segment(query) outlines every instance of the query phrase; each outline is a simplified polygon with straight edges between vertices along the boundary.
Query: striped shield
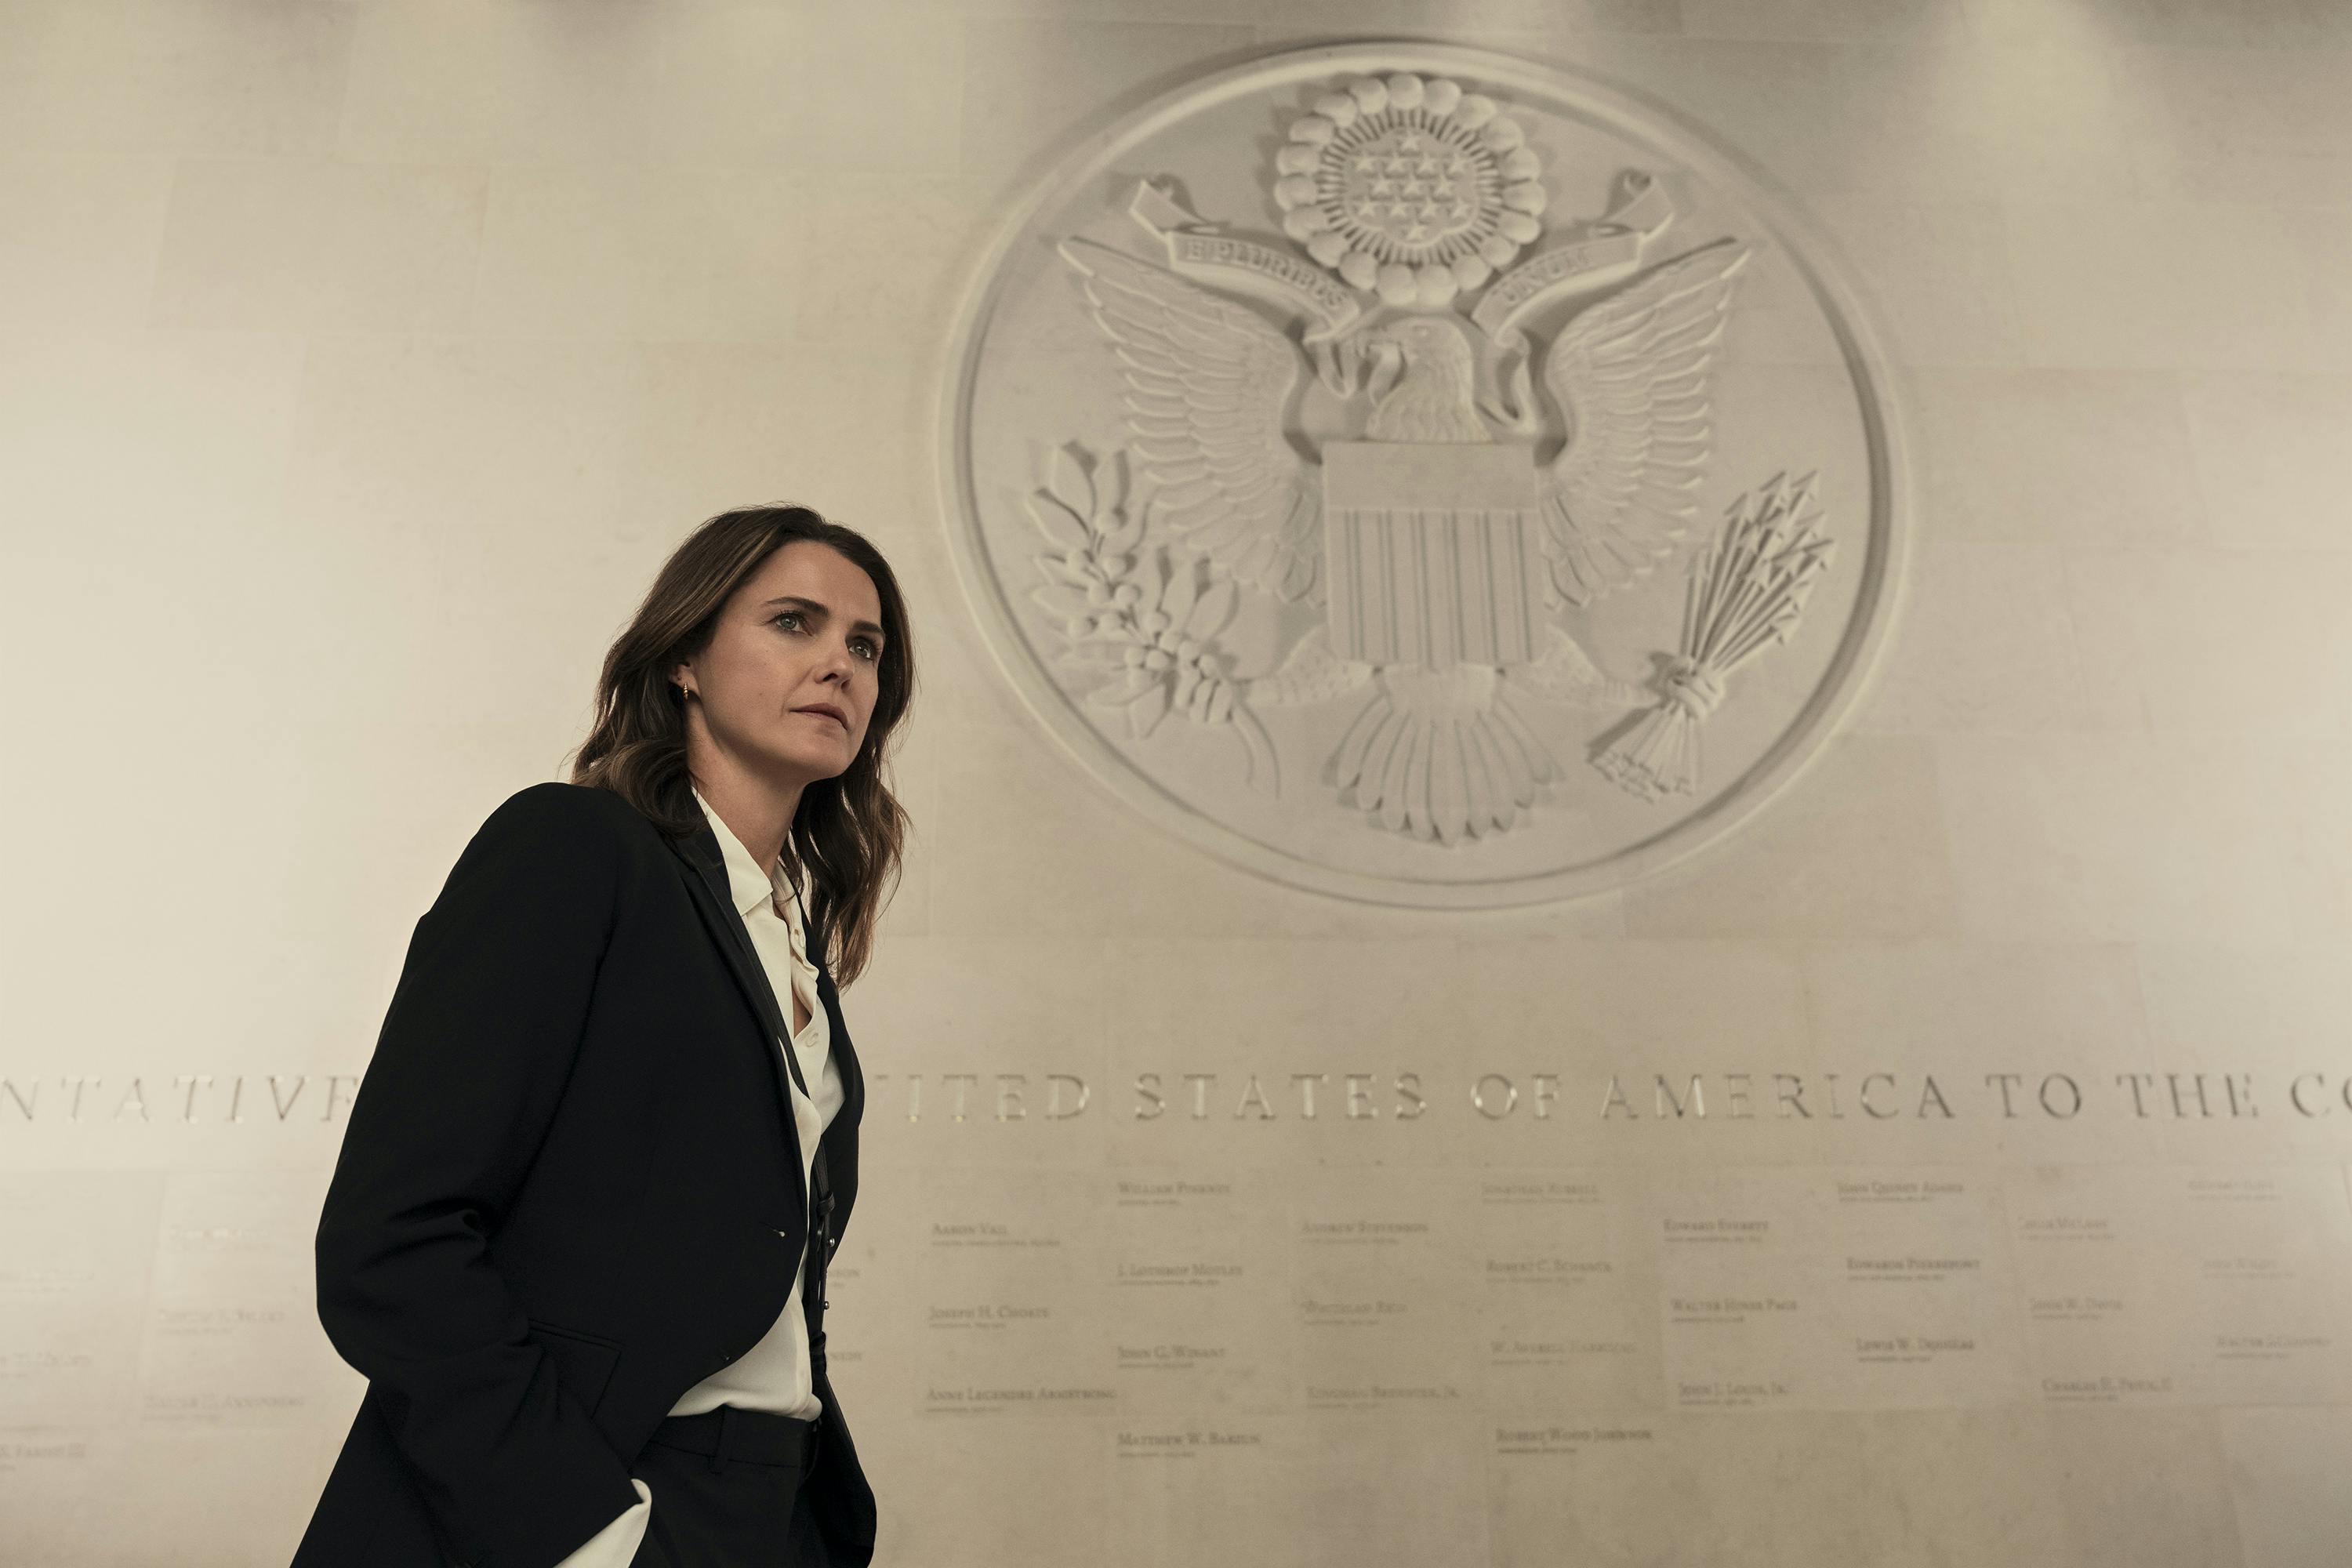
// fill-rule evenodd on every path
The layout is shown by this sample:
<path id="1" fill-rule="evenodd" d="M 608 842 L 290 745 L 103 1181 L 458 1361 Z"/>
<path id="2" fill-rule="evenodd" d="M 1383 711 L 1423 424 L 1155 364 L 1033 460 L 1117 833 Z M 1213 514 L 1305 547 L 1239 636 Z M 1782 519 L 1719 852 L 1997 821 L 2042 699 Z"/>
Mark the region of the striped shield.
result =
<path id="1" fill-rule="evenodd" d="M 1458 664 L 1505 666 L 1533 662 L 1541 628 L 1538 488 L 1532 448 L 1521 445 L 1331 442 L 1324 447 L 1328 637 L 1334 654 L 1366 664 L 1447 669 Z"/>

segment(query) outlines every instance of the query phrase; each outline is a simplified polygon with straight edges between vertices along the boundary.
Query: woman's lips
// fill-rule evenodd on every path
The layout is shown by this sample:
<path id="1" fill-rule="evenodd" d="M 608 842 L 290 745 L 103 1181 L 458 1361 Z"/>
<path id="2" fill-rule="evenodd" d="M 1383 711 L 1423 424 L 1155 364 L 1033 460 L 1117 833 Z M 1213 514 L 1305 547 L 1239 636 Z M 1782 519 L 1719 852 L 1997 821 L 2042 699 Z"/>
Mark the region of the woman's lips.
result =
<path id="1" fill-rule="evenodd" d="M 803 708 L 793 711 L 826 719 L 835 722 L 845 731 L 846 727 L 846 721 L 839 715 L 820 708 Z"/>

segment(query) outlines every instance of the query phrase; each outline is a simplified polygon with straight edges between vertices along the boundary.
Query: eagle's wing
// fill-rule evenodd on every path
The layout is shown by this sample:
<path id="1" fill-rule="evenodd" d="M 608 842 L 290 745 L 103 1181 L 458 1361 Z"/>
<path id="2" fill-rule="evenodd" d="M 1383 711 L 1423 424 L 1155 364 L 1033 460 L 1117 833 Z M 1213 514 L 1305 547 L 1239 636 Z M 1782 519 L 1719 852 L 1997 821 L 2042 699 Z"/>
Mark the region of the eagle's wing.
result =
<path id="1" fill-rule="evenodd" d="M 1296 601 L 1314 585 L 1320 560 L 1321 475 L 1295 454 L 1282 436 L 1281 418 L 1304 362 L 1296 348 L 1264 319 L 1168 271 L 1082 239 L 1063 241 L 1059 251 L 1082 276 L 1082 287 L 1123 368 L 1133 452 L 1158 488 L 1152 505 L 1185 540 L 1241 581 Z"/>
<path id="2" fill-rule="evenodd" d="M 1542 504 L 1553 584 L 1577 605 L 1639 577 L 1674 552 L 1691 524 L 1711 437 L 1706 366 L 1721 331 L 1735 276 L 1750 252 L 1727 239 L 1660 266 L 1631 286 L 1571 319 L 1545 355 L 1544 382 L 1568 420 L 1568 444 L 1553 468 Z"/>

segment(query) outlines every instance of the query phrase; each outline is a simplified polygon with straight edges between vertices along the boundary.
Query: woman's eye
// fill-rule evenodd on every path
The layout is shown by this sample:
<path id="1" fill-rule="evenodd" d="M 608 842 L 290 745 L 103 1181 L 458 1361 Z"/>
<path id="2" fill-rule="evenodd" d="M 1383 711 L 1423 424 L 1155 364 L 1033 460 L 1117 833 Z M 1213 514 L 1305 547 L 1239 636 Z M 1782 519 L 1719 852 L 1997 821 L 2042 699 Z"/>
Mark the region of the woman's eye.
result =
<path id="1" fill-rule="evenodd" d="M 870 638 L 859 637 L 853 640 L 851 647 L 864 650 L 862 656 L 866 661 L 871 663 L 879 660 L 880 648 Z M 772 617 L 771 624 L 782 624 L 788 621 L 795 623 L 784 628 L 789 631 L 800 630 L 798 624 L 803 615 L 800 611 L 785 610 Z"/>

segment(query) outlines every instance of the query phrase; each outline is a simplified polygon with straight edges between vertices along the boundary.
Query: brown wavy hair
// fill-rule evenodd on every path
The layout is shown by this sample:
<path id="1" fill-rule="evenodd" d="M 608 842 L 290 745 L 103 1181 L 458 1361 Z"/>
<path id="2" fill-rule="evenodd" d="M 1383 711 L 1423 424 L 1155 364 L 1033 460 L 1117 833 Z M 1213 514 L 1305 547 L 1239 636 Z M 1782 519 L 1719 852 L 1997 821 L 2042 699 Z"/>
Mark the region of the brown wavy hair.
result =
<path id="1" fill-rule="evenodd" d="M 842 774 L 805 784 L 787 837 L 788 869 L 806 868 L 812 950 L 824 955 L 838 986 L 852 982 L 871 959 L 876 922 L 897 883 L 908 818 L 886 781 L 892 743 L 914 693 L 913 653 L 905 602 L 887 562 L 866 537 L 803 506 L 781 504 L 731 510 L 707 520 L 668 557 L 630 622 L 610 647 L 598 679 L 594 726 L 575 754 L 570 783 L 615 792 L 672 837 L 688 837 L 707 825 L 690 793 L 684 708 L 668 671 L 709 647 L 725 604 L 776 549 L 803 539 L 829 545 L 867 574 L 880 599 L 884 641 L 877 667 L 878 690 L 859 753 Z"/>

